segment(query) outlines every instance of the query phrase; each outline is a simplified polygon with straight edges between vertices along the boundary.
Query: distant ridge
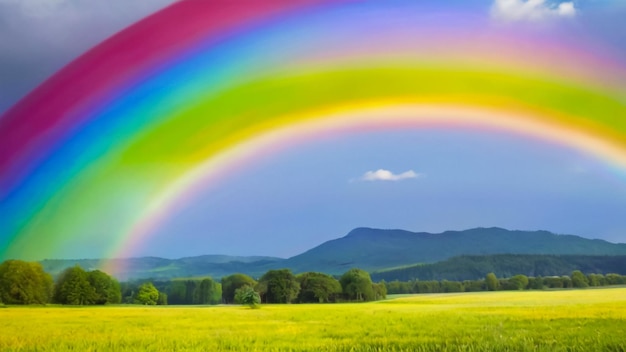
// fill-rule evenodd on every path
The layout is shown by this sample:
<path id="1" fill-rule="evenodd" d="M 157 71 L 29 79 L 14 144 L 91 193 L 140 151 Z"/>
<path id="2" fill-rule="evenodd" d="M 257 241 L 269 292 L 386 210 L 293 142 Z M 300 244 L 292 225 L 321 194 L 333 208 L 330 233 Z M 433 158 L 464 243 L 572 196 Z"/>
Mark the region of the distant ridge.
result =
<path id="1" fill-rule="evenodd" d="M 486 256 L 500 254 L 541 255 L 617 256 L 626 255 L 626 244 L 616 244 L 596 239 L 588 239 L 572 235 L 560 235 L 545 231 L 514 231 L 494 227 L 490 228 L 476 228 L 463 231 L 447 231 L 437 234 L 399 230 L 386 230 L 367 228 L 356 228 L 343 237 L 325 242 L 303 253 L 287 259 L 259 256 L 246 257 L 221 255 L 207 255 L 174 259 L 152 257 L 121 259 L 115 259 L 114 265 L 125 270 L 116 274 L 120 280 L 144 278 L 165 279 L 180 277 L 190 277 L 209 276 L 217 278 L 239 272 L 256 277 L 271 269 L 288 268 L 295 272 L 314 271 L 337 275 L 356 267 L 372 272 L 421 264 L 429 264 L 460 256 Z M 99 259 L 85 259 L 83 260 L 42 260 L 43 267 L 54 275 L 59 273 L 65 268 L 78 264 L 87 269 L 97 269 L 101 264 Z"/>
<path id="2" fill-rule="evenodd" d="M 238 272 L 254 274 L 264 272 L 264 268 L 274 263 L 284 261 L 283 258 L 264 256 L 239 256 L 217 255 L 204 255 L 192 257 L 186 257 L 178 259 L 168 259 L 156 257 L 146 257 L 115 259 L 105 260 L 108 264 L 121 270 L 115 275 L 119 280 L 138 279 L 143 278 L 166 279 L 180 277 L 210 276 L 216 278 Z M 55 276 L 68 267 L 79 265 L 87 270 L 102 269 L 104 261 L 100 259 L 78 259 L 74 260 L 64 259 L 49 259 L 41 261 L 45 270 Z"/>
<path id="3" fill-rule="evenodd" d="M 463 255 L 520 254 L 585 255 L 626 255 L 626 244 L 616 244 L 601 240 L 593 240 L 571 235 L 559 235 L 546 231 L 514 231 L 494 227 L 490 228 L 476 228 L 463 231 L 448 231 L 437 234 L 399 230 L 386 230 L 367 228 L 356 228 L 344 237 L 326 242 L 297 256 L 288 259 L 283 264 L 296 271 L 305 271 L 316 270 L 335 274 L 340 273 L 351 267 L 358 267 L 369 271 L 373 271 L 402 266 L 412 263 L 432 263 Z"/>

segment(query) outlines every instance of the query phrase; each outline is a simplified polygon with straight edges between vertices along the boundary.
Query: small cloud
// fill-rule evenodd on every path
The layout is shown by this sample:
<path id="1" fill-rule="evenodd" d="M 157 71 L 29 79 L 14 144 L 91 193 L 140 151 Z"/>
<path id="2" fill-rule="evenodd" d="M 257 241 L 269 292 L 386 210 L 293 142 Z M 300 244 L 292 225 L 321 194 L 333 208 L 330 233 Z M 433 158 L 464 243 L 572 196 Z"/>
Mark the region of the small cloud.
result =
<path id="1" fill-rule="evenodd" d="M 380 169 L 375 171 L 368 171 L 358 180 L 365 181 L 399 181 L 407 179 L 411 179 L 420 177 L 422 175 L 410 170 L 399 174 L 395 174 L 388 170 Z"/>
<path id="2" fill-rule="evenodd" d="M 506 21 L 538 21 L 553 18 L 571 18 L 576 15 L 577 10 L 573 2 L 549 3 L 544 0 L 495 0 L 491 9 L 491 14 L 493 18 Z"/>
<path id="3" fill-rule="evenodd" d="M 562 2 L 564 3 L 560 3 L 557 9 L 558 15 L 566 17 L 573 17 L 575 16 L 577 11 L 575 7 L 573 2 Z"/>

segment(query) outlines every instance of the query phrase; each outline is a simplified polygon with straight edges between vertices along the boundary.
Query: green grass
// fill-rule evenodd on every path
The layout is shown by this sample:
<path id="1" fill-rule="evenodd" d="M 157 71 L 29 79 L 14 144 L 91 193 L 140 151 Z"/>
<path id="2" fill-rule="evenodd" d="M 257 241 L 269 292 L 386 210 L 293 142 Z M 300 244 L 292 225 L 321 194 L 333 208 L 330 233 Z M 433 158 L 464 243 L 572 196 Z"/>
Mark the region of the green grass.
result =
<path id="1" fill-rule="evenodd" d="M 354 304 L 310 305 L 264 305 L 260 310 L 232 306 L 158 307 L 124 306 L 79 308 L 57 307 L 11 307 L 0 310 L 0 351 L 296 351 L 577 351 L 626 351 L 626 288 L 597 290 L 498 292 L 405 296 L 382 302 Z"/>

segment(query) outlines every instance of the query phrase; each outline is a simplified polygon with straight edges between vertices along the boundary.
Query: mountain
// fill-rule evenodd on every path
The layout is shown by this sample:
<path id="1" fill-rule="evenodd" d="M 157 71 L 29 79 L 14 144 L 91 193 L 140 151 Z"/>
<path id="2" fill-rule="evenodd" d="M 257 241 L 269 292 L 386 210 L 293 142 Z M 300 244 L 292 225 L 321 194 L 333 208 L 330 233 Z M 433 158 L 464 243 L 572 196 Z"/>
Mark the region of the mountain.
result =
<path id="1" fill-rule="evenodd" d="M 400 268 L 371 273 L 372 280 L 377 281 L 384 280 L 388 282 L 396 280 L 401 281 L 408 281 L 417 279 L 421 281 L 435 280 L 439 281 L 443 280 L 458 281 L 483 279 L 487 274 L 492 272 L 498 277 L 509 277 L 520 274 L 530 277 L 542 277 L 571 275 L 572 271 L 579 270 L 585 273 L 626 275 L 626 255 L 616 256 L 559 255 L 536 255 L 501 254 L 497 255 L 469 256 L 454 257 L 443 261 L 431 264 L 421 264 Z"/>
<path id="2" fill-rule="evenodd" d="M 308 271 L 320 271 L 338 275 L 355 266 L 368 271 L 374 271 L 420 263 L 432 263 L 463 255 L 518 254 L 587 255 L 626 255 L 626 244 L 615 244 L 602 240 L 593 240 L 571 235 L 559 235 L 546 231 L 513 231 L 495 228 L 478 228 L 461 231 L 448 231 L 437 234 L 421 232 L 417 233 L 401 230 L 386 230 L 366 228 L 358 228 L 353 230 L 344 237 L 326 242 L 304 253 L 288 259 L 280 264 L 297 272 Z"/>
<path id="3" fill-rule="evenodd" d="M 168 259 L 152 257 L 121 259 L 111 259 L 108 264 L 118 269 L 116 275 L 119 280 L 144 278 L 165 279 L 180 277 L 210 276 L 217 278 L 239 272 L 258 277 L 270 269 L 288 268 L 296 273 L 308 271 L 314 271 L 337 275 L 341 274 L 351 268 L 356 267 L 372 272 L 420 264 L 428 264 L 446 260 L 453 257 L 473 255 L 518 254 L 608 256 L 626 255 L 626 244 L 616 244 L 601 240 L 593 240 L 571 235 L 559 235 L 546 231 L 512 231 L 500 228 L 478 228 L 462 231 L 448 231 L 436 234 L 421 232 L 416 233 L 402 230 L 385 230 L 366 228 L 358 228 L 353 230 L 344 237 L 326 242 L 303 253 L 287 259 L 271 257 L 242 257 L 219 255 L 208 255 L 175 259 Z M 78 264 L 88 270 L 103 268 L 100 260 L 84 259 L 82 260 L 46 260 L 42 262 L 45 270 L 56 276 L 65 268 Z"/>

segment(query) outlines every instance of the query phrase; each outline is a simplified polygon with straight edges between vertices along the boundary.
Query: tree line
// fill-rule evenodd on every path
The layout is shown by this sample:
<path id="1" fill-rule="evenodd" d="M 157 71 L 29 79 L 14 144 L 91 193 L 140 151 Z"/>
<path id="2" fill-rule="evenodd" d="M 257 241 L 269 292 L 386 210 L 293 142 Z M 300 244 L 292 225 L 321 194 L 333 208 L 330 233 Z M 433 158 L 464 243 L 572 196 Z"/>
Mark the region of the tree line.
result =
<path id="1" fill-rule="evenodd" d="M 152 285 L 161 297 L 160 302 L 156 299 L 143 304 L 167 304 L 186 305 L 209 304 L 248 304 L 253 305 L 263 303 L 329 303 L 342 301 L 371 301 L 386 298 L 386 288 L 384 284 L 373 283 L 368 272 L 358 269 L 351 269 L 339 278 L 316 272 L 307 272 L 295 275 L 288 268 L 278 270 L 270 270 L 257 280 L 245 274 L 239 273 L 223 277 L 219 283 L 210 278 L 198 280 L 189 279 L 185 280 L 180 279 L 167 281 L 141 281 L 124 283 L 122 288 L 123 302 L 128 303 L 136 303 L 136 292 L 146 285 Z"/>
<path id="2" fill-rule="evenodd" d="M 542 277 L 530 277 L 518 274 L 508 278 L 497 278 L 494 273 L 488 273 L 484 279 L 478 280 L 451 281 L 445 280 L 418 280 L 400 281 L 396 280 L 385 283 L 389 294 L 434 293 L 461 292 L 493 291 L 500 290 L 532 290 L 578 288 L 620 285 L 626 285 L 626 276 L 617 274 L 583 274 L 580 270 L 575 270 L 570 275 Z"/>
<path id="3" fill-rule="evenodd" d="M 258 294 L 258 301 L 262 303 L 326 303 L 350 301 L 357 302 L 372 301 L 386 298 L 387 292 L 384 283 L 373 283 L 368 272 L 354 267 L 338 278 L 326 274 L 315 272 L 307 272 L 295 275 L 288 269 L 270 270 L 256 281 L 252 278 L 244 274 L 235 274 L 222 278 L 223 298 L 224 303 L 243 303 L 241 298 L 251 294 L 251 290 Z"/>
<path id="4" fill-rule="evenodd" d="M 234 303 L 255 305 L 261 303 L 325 303 L 342 301 L 371 301 L 385 298 L 387 293 L 385 283 L 373 283 L 368 272 L 358 269 L 351 269 L 338 278 L 318 272 L 308 272 L 295 275 L 288 269 L 270 270 L 257 280 L 245 274 L 235 274 L 223 277 L 219 283 L 210 278 L 162 281 L 143 281 L 119 283 L 116 279 L 99 270 L 86 271 L 77 265 L 66 269 L 54 280 L 50 274 L 46 273 L 40 263 L 15 260 L 8 260 L 0 264 L 0 303 L 9 304 L 42 304 L 53 303 L 71 305 L 97 305 L 125 303 L 129 304 L 162 305 L 170 304 L 181 305 L 187 304 L 200 305 L 205 304 Z"/>
<path id="5" fill-rule="evenodd" d="M 177 279 L 166 281 L 161 280 L 157 281 L 149 281 L 144 280 L 133 282 L 126 282 L 122 284 L 122 289 L 123 303 L 137 303 L 149 305 L 164 305 L 168 304 L 177 305 L 194 305 L 217 304 L 222 302 L 222 285 L 210 278 L 203 279 Z M 146 300 L 137 297 L 141 297 L 140 291 L 149 289 L 152 293 L 151 299 Z"/>
<path id="6" fill-rule="evenodd" d="M 574 288 L 615 285 L 626 285 L 626 276 L 618 274 L 584 274 L 577 269 L 568 276 L 529 277 L 525 275 L 516 275 L 506 278 L 499 278 L 493 273 L 487 274 L 483 279 L 458 281 L 438 280 L 383 281 L 375 283 L 368 272 L 354 267 L 338 277 L 316 272 L 292 273 L 289 269 L 269 270 L 257 280 L 245 274 L 235 274 L 223 277 L 219 283 L 211 278 L 162 281 L 143 281 L 119 283 L 116 279 L 99 270 L 86 271 L 77 265 L 66 269 L 54 280 L 39 263 L 16 260 L 8 260 L 0 264 L 0 304 L 41 304 L 54 303 L 72 305 L 98 305 L 123 303 L 151 305 L 218 304 L 245 304 L 253 307 L 261 303 L 309 303 L 362 302 L 383 299 L 390 294 L 464 292 L 506 290 Z"/>
<path id="7" fill-rule="evenodd" d="M 78 266 L 68 268 L 61 273 L 55 282 L 50 274 L 46 273 L 40 263 L 15 260 L 7 260 L 0 264 L 0 302 L 7 304 L 41 304 L 54 303 L 74 305 L 94 305 L 116 303 L 120 303 L 121 298 L 120 284 L 113 278 L 100 270 L 86 271 Z"/>

